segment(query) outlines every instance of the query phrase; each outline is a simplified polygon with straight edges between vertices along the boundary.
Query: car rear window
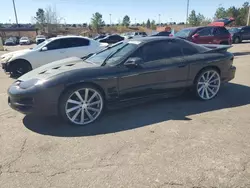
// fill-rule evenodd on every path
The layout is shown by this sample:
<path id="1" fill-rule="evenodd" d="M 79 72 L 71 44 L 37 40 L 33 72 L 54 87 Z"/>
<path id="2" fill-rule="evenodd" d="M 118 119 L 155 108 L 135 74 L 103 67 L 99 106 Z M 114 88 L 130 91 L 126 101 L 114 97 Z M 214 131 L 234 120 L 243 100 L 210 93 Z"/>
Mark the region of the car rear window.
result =
<path id="1" fill-rule="evenodd" d="M 188 29 L 184 29 L 176 33 L 175 36 L 178 37 L 182 38 L 186 38 L 196 29 L 190 28 Z"/>

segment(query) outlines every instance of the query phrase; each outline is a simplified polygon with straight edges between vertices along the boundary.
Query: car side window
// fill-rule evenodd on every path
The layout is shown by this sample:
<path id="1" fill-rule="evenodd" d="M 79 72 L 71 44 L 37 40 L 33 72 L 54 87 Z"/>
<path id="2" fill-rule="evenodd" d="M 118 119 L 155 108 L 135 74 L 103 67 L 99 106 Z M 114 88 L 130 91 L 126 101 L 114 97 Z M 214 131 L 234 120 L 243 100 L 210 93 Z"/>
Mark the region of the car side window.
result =
<path id="1" fill-rule="evenodd" d="M 201 30 L 198 32 L 196 33 L 200 34 L 198 35 L 202 37 L 203 36 L 212 36 L 213 34 L 213 30 L 212 32 L 213 28 L 207 27 L 209 28 L 205 28 Z"/>
<path id="2" fill-rule="evenodd" d="M 179 41 L 175 41 L 179 44 L 180 47 L 181 45 L 182 51 L 184 56 L 194 55 L 194 54 L 198 53 L 198 50 L 190 43 L 186 41 L 185 41 L 177 40 Z"/>
<path id="3" fill-rule="evenodd" d="M 163 59 L 176 57 L 183 56 L 183 55 L 182 51 L 180 47 L 177 43 L 170 41 L 162 41 L 158 42 L 155 42 L 144 45 L 141 49 L 142 57 L 145 63 L 146 62 L 153 61 Z"/>
<path id="4" fill-rule="evenodd" d="M 72 38 L 68 39 L 68 40 L 70 47 L 76 47 L 89 46 L 90 42 L 88 39 L 76 38 Z"/>
<path id="5" fill-rule="evenodd" d="M 53 41 L 48 44 L 46 45 L 48 46 L 46 46 L 48 50 L 53 50 L 60 49 L 64 48 L 62 44 L 61 45 L 61 40 L 55 40 Z"/>

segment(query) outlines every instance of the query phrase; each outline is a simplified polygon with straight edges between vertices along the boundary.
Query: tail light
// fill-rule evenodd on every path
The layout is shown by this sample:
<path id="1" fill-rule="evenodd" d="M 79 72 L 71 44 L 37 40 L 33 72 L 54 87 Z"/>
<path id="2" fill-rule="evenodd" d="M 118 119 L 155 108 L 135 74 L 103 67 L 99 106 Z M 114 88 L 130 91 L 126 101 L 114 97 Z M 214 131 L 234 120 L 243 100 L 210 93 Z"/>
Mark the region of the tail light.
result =
<path id="1" fill-rule="evenodd" d="M 169 34 L 169 37 L 173 37 L 174 35 L 173 34 Z"/>

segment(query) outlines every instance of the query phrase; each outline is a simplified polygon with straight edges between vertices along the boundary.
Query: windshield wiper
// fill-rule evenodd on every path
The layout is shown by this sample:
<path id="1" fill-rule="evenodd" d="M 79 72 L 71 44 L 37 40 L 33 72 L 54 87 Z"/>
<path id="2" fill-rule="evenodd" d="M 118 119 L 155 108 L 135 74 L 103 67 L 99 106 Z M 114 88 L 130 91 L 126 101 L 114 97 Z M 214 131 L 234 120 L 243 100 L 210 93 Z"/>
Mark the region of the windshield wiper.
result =
<path id="1" fill-rule="evenodd" d="M 104 61 L 101 65 L 101 66 L 105 66 L 107 61 L 108 60 L 114 55 L 122 49 L 123 49 L 124 46 L 118 49 L 112 53 L 111 53 L 106 57 Z"/>

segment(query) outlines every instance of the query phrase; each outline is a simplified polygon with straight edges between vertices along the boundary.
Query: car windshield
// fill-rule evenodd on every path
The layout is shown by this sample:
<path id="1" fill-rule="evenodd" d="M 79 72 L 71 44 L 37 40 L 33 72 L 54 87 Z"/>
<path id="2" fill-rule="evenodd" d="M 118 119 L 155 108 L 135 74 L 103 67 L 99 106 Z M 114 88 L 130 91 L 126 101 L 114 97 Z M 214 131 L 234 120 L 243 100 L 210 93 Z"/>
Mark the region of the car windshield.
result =
<path id="1" fill-rule="evenodd" d="M 23 37 L 19 40 L 28 40 L 28 37 Z"/>
<path id="2" fill-rule="evenodd" d="M 175 34 L 176 37 L 185 38 L 187 38 L 190 34 L 193 30 L 194 32 L 194 29 L 192 28 L 188 29 L 184 29 L 180 31 Z"/>
<path id="3" fill-rule="evenodd" d="M 241 28 L 232 28 L 227 30 L 231 33 L 235 33 L 239 32 Z"/>
<path id="4" fill-rule="evenodd" d="M 50 42 L 51 42 L 51 39 L 48 39 L 44 41 L 33 48 L 31 49 L 34 50 L 38 50 L 39 49 Z"/>
<path id="5" fill-rule="evenodd" d="M 104 50 L 98 53 L 97 53 L 90 57 L 85 60 L 86 62 L 95 63 L 93 64 L 103 65 L 104 63 L 107 65 L 113 66 L 117 64 L 118 61 L 122 59 L 127 55 L 138 47 L 138 45 L 133 43 L 122 42 L 116 44 L 111 47 L 108 47 Z"/>
<path id="6" fill-rule="evenodd" d="M 37 38 L 45 38 L 45 36 L 41 35 L 37 35 L 36 39 Z"/>

